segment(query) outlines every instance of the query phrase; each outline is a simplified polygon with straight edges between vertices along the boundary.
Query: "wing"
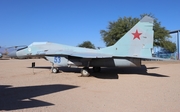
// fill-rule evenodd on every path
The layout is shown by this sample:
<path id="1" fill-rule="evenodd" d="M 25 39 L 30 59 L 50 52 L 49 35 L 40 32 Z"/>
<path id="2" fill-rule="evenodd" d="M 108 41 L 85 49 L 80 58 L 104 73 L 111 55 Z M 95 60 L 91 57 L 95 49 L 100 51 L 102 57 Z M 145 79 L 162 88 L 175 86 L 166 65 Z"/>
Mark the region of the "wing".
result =
<path id="1" fill-rule="evenodd" d="M 33 55 L 36 56 L 60 56 L 58 55 L 65 56 L 69 56 L 83 58 L 112 58 L 112 55 L 107 54 L 103 53 L 95 52 L 84 52 L 70 51 L 55 51 L 52 50 L 48 51 L 39 51 L 36 53 L 32 55 L 33 57 Z"/>

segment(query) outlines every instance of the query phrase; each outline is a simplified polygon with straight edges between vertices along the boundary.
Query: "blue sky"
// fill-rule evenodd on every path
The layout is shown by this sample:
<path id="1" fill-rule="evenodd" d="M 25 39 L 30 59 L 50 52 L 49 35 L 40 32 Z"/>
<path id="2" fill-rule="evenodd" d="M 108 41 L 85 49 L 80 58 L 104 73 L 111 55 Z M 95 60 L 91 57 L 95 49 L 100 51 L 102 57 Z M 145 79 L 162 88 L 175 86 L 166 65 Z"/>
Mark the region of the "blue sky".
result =
<path id="1" fill-rule="evenodd" d="M 100 34 L 100 30 L 106 29 L 109 21 L 114 21 L 121 17 L 127 16 L 128 17 L 139 17 L 140 14 L 147 13 L 152 13 L 161 23 L 166 29 L 170 30 L 176 30 L 180 29 L 180 12 L 179 14 L 180 6 L 180 0 L 117 0 L 0 0 L 0 46 L 4 46 L 6 47 L 16 45 L 28 45 L 34 42 L 46 41 L 69 45 L 76 46 L 84 41 L 88 40 L 92 42 L 96 47 L 104 47 L 105 45 Z"/>

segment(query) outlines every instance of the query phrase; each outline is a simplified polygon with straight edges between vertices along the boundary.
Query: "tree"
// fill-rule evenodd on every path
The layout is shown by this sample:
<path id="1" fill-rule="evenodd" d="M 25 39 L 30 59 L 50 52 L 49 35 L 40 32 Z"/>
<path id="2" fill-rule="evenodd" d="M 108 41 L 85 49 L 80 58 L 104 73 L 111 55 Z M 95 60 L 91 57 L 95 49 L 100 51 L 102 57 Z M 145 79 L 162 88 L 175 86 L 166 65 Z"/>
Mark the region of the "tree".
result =
<path id="1" fill-rule="evenodd" d="M 168 39 L 172 37 L 169 35 L 169 31 L 164 27 L 162 27 L 160 21 L 159 23 L 157 18 L 156 18 L 151 14 L 144 14 L 140 15 L 140 18 L 125 17 L 121 18 L 121 16 L 117 21 L 109 22 L 109 24 L 107 28 L 107 30 L 101 30 L 100 32 L 104 42 L 105 42 L 106 46 L 110 46 L 114 44 L 135 25 L 140 19 L 146 15 L 153 17 L 155 19 L 154 22 L 154 46 L 158 46 L 163 48 L 171 52 L 175 52 L 176 50 L 176 44 L 168 40 Z"/>
<path id="2" fill-rule="evenodd" d="M 83 43 L 78 45 L 78 47 L 82 47 L 87 48 L 95 49 L 94 43 L 93 45 L 90 41 L 84 41 Z"/>

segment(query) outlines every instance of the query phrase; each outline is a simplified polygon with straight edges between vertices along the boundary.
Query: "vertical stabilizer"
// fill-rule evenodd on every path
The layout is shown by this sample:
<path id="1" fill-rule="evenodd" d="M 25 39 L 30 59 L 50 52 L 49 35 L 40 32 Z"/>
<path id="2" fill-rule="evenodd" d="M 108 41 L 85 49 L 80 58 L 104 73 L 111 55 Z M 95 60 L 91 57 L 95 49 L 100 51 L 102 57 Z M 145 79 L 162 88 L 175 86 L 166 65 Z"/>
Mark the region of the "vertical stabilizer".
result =
<path id="1" fill-rule="evenodd" d="M 111 54 L 113 54 L 113 56 L 122 56 L 139 57 L 152 57 L 153 39 L 154 32 L 153 29 L 153 25 L 154 19 L 148 16 L 145 16 L 132 28 L 119 40 L 112 46 L 102 49 L 100 50 L 103 52 L 107 52 Z"/>

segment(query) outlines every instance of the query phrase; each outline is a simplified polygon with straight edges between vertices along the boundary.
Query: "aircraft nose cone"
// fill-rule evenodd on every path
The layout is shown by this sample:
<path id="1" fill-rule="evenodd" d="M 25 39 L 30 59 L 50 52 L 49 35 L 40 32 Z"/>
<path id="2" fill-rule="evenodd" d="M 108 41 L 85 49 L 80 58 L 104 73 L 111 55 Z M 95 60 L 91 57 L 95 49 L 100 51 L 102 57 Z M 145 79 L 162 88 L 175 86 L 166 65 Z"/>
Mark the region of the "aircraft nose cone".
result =
<path id="1" fill-rule="evenodd" d="M 17 58 L 16 51 L 11 51 L 13 52 L 8 53 L 8 57 L 9 56 L 12 58 Z"/>

